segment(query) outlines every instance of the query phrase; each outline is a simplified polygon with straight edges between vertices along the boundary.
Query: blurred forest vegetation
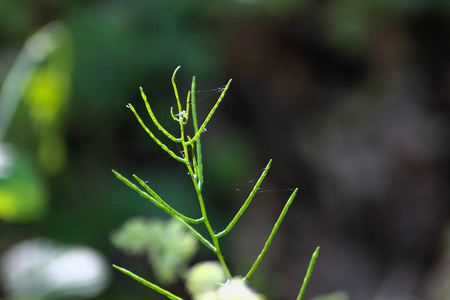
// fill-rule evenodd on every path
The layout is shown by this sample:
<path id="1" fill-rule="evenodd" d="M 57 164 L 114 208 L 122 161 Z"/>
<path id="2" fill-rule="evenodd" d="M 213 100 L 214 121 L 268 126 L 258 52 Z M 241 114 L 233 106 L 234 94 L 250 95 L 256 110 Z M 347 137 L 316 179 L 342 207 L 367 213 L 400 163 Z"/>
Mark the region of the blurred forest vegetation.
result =
<path id="1" fill-rule="evenodd" d="M 295 299 L 310 257 L 317 245 L 322 249 L 305 298 L 328 293 L 322 299 L 385 299 L 449 299 L 450 276 L 449 137 L 450 88 L 450 0 L 378 0 L 368 1 L 256 0 L 224 1 L 148 0 L 110 1 L 0 0 L 0 202 L 0 257 L 18 243 L 41 236 L 61 245 L 81 245 L 97 251 L 109 265 L 119 264 L 151 280 L 155 278 L 143 257 L 128 256 L 111 246 L 110 235 L 130 217 L 164 215 L 117 180 L 109 171 L 113 168 L 125 175 L 138 174 L 179 210 L 191 216 L 200 215 L 194 193 L 184 169 L 158 148 L 140 127 L 125 105 L 130 102 L 144 115 L 145 108 L 138 89 L 142 85 L 160 122 L 176 132 L 177 124 L 171 120 L 169 109 L 176 104 L 170 80 L 174 68 L 182 66 L 176 77 L 183 99 L 190 87 L 191 75 L 197 77 L 199 119 L 205 117 L 229 77 L 234 82 L 203 137 L 206 201 L 216 228 L 223 228 L 238 209 L 269 159 L 274 158 L 273 166 L 252 206 L 227 240 L 225 255 L 235 273 L 244 272 L 257 256 L 292 188 L 301 188 L 251 285 L 270 299 Z M 103 282 L 92 281 L 89 293 L 73 292 L 80 297 L 93 296 L 97 299 L 163 299 L 143 286 L 108 268 Z M 14 299 L 14 287 L 4 279 L 0 294 L 1 299 Z M 213 259 L 208 252 L 201 250 L 194 260 Z M 184 296 L 182 283 L 175 283 L 171 289 Z M 52 243 L 40 243 L 44 250 Z"/>

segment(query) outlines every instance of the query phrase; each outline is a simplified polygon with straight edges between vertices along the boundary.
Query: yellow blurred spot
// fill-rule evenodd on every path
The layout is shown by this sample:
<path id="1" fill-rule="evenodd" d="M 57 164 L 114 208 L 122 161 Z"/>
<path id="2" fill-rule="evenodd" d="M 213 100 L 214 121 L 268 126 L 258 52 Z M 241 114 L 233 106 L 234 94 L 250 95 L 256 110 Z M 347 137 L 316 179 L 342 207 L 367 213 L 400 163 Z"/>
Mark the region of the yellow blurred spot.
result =
<path id="1" fill-rule="evenodd" d="M 0 189 L 0 218 L 6 221 L 12 221 L 17 218 L 18 213 L 14 198 L 15 198 L 14 192 L 10 190 L 6 189 Z"/>

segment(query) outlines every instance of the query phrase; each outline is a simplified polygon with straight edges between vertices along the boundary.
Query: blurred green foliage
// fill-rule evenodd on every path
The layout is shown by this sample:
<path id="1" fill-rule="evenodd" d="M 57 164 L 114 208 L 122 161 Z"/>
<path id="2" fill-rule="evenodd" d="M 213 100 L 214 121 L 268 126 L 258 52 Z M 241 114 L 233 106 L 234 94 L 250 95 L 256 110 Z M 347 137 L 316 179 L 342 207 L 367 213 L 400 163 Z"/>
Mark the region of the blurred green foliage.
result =
<path id="1" fill-rule="evenodd" d="M 47 212 L 48 198 L 48 189 L 40 176 L 34 167 L 32 156 L 16 149 L 12 145 L 0 144 L 0 219 L 9 222 L 34 222 L 41 219 Z"/>
<path id="2" fill-rule="evenodd" d="M 130 254 L 147 254 L 148 260 L 160 282 L 167 285 L 175 282 L 178 278 L 184 274 L 190 261 L 197 251 L 198 247 L 197 239 L 189 232 L 185 228 L 180 222 L 174 219 L 164 220 L 152 219 L 141 217 L 135 217 L 126 221 L 126 223 L 111 236 L 112 243 L 118 248 Z"/>
<path id="3" fill-rule="evenodd" d="M 47 209 L 47 186 L 39 171 L 45 174 L 56 174 L 64 168 L 66 161 L 66 152 L 62 134 L 63 113 L 70 96 L 71 70 L 73 55 L 72 39 L 70 33 L 63 24 L 55 22 L 47 25 L 34 34 L 28 39 L 1 87 L 0 94 L 0 146 L 3 150 L 3 158 L 0 164 L 4 171 L 0 176 L 0 218 L 10 222 L 26 222 L 35 221 L 44 215 Z M 33 160 L 33 156 L 25 153 L 37 147 L 36 155 L 37 165 Z M 7 140 L 15 144 L 15 146 L 7 146 L 1 143 L 6 135 Z M 25 124 L 13 118 L 17 110 Z M 25 133 L 24 128 L 32 129 Z M 22 150 L 17 148 L 23 148 L 28 150 Z"/>

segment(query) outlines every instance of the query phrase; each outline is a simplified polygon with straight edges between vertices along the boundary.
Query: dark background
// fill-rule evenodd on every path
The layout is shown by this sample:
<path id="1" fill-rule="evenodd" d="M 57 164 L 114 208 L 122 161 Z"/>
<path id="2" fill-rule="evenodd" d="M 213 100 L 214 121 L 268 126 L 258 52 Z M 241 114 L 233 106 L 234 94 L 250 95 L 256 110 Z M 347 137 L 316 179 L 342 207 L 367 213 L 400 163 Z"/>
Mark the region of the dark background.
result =
<path id="1" fill-rule="evenodd" d="M 138 88 L 143 87 L 160 121 L 175 133 L 178 125 L 170 120 L 169 108 L 176 105 L 170 80 L 173 70 L 180 64 L 177 81 L 183 100 L 190 87 L 191 76 L 196 75 L 200 119 L 204 118 L 220 94 L 217 89 L 233 78 L 229 91 L 203 136 L 206 202 L 218 231 L 223 227 L 238 209 L 269 159 L 274 159 L 271 171 L 248 211 L 225 242 L 225 256 L 235 273 L 244 274 L 258 254 L 292 189 L 299 186 L 299 193 L 251 284 L 270 299 L 295 299 L 311 256 L 316 246 L 321 246 L 321 252 L 305 298 L 344 290 L 353 299 L 448 299 L 445 291 L 450 283 L 448 232 L 450 67 L 450 2 L 445 0 L 415 1 L 306 1 L 180 1 L 155 0 L 105 1 L 21 1 L 0 1 L 0 82 L 4 79 L 27 38 L 48 22 L 60 19 L 73 35 L 74 58 L 70 99 L 58 125 L 67 150 L 67 163 L 56 173 L 39 172 L 48 191 L 46 214 L 37 220 L 20 222 L 0 221 L 0 254 L 19 241 L 36 236 L 44 236 L 69 244 L 86 244 L 102 252 L 110 261 L 151 279 L 151 271 L 142 259 L 127 256 L 112 246 L 108 236 L 128 218 L 135 215 L 162 216 L 157 210 L 116 179 L 109 171 L 113 168 L 125 175 L 139 174 L 178 208 L 197 214 L 197 204 L 185 170 L 150 140 L 125 105 L 130 102 L 145 116 Z M 156 294 L 116 271 L 111 286 L 97 299 L 159 299 Z M 20 107 L 5 140 L 35 154 L 37 139 L 25 139 L 30 135 L 26 109 Z M 204 250 L 195 260 L 214 258 Z M 181 283 L 168 288 L 179 292 Z"/>

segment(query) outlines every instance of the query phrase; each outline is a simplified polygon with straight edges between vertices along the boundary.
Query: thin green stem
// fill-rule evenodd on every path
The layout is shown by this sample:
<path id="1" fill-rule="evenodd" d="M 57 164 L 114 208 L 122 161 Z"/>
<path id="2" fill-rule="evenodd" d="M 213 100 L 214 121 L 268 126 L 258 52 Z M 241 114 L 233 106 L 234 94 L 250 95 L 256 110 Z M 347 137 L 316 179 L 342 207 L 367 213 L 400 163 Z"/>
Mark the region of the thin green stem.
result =
<path id="1" fill-rule="evenodd" d="M 125 177 L 113 169 L 112 171 L 116 177 L 138 193 L 140 195 L 145 198 L 149 200 L 156 206 L 164 211 L 173 217 L 176 217 L 181 219 L 184 221 L 195 224 L 201 224 L 204 220 L 203 218 L 195 219 L 189 218 L 178 212 L 172 208 L 166 203 L 152 190 L 151 196 L 139 189 L 136 185 L 131 182 Z M 137 179 L 141 185 L 146 186 L 144 182 L 137 177 L 138 176 L 132 175 Z M 151 189 L 147 186 L 149 193 Z"/>
<path id="2" fill-rule="evenodd" d="M 184 154 L 184 162 L 187 168 L 193 182 L 197 195 L 199 202 L 201 212 L 204 223 L 213 241 L 214 248 L 209 247 L 210 249 L 214 249 L 214 252 L 218 258 L 228 278 L 232 277 L 230 272 L 225 262 L 222 254 L 220 248 L 220 246 L 209 221 L 208 218 L 205 207 L 202 194 L 198 184 L 198 177 L 192 167 L 190 162 L 189 155 L 188 147 L 189 145 L 193 146 L 189 137 L 186 143 L 184 125 L 184 116 L 182 115 L 181 106 L 179 99 L 177 88 L 174 80 L 177 68 L 174 73 L 172 78 L 172 82 L 177 100 L 180 115 L 178 119 L 180 126 L 181 137 Z M 189 102 L 186 104 L 189 105 Z"/>
<path id="3" fill-rule="evenodd" d="M 219 242 L 209 221 L 205 207 L 203 198 L 202 193 L 198 186 L 195 178 L 194 178 L 192 169 L 190 165 L 188 165 L 188 168 L 196 190 L 198 198 L 202 216 L 204 219 L 204 223 L 212 239 L 215 250 L 214 252 L 219 260 L 229 280 L 232 276 L 221 252 Z"/>
<path id="4" fill-rule="evenodd" d="M 185 117 L 184 124 L 185 126 L 188 122 L 189 118 L 189 114 L 190 100 L 190 96 L 191 92 L 189 90 L 188 92 L 186 106 Z"/>
<path id="5" fill-rule="evenodd" d="M 174 90 L 175 95 L 176 97 L 178 109 L 178 112 L 181 114 L 182 110 L 180 101 L 177 87 L 175 81 L 175 77 L 177 72 L 181 67 L 182 66 L 178 66 L 173 73 L 172 78 L 172 83 Z M 181 119 L 181 115 L 180 116 Z"/>
<path id="6" fill-rule="evenodd" d="M 174 121 L 179 122 L 179 119 L 175 117 L 175 115 L 173 113 L 173 107 L 170 108 L 170 113 Z"/>
<path id="7" fill-rule="evenodd" d="M 142 87 L 140 87 L 141 95 L 145 103 L 145 105 L 150 116 L 155 125 L 157 126 L 159 130 L 163 132 L 168 138 L 175 142 L 179 142 L 182 140 L 178 138 L 176 138 L 165 129 L 158 121 L 152 110 L 145 94 Z"/>
<path id="8" fill-rule="evenodd" d="M 150 136 L 161 148 L 178 161 L 183 162 L 181 163 L 186 163 L 186 159 L 182 158 L 178 156 L 173 152 L 164 144 L 158 139 L 155 136 L 147 127 L 142 120 L 134 108 L 131 104 L 128 104 L 128 106 L 132 111 L 138 120 L 141 125 L 144 129 Z"/>
<path id="9" fill-rule="evenodd" d="M 213 108 L 211 110 L 203 123 L 196 133 L 191 142 L 195 142 L 200 136 L 203 132 L 205 130 L 206 126 L 217 108 L 221 102 L 224 97 L 227 90 L 228 90 L 229 86 L 231 83 L 232 79 L 230 79 L 227 84 Z"/>
<path id="10" fill-rule="evenodd" d="M 177 217 L 174 217 L 178 220 L 190 231 L 209 249 L 213 252 L 215 253 L 216 252 L 216 248 L 205 238 L 191 226 L 188 223 L 181 219 Z"/>
<path id="11" fill-rule="evenodd" d="M 179 65 L 173 73 L 171 80 L 177 102 L 178 114 L 174 114 L 172 106 L 170 112 L 173 119 L 180 124 L 180 137 L 176 138 L 165 129 L 161 125 L 156 118 L 142 88 L 140 90 L 148 112 L 155 125 L 167 137 L 174 142 L 181 143 L 183 150 L 182 157 L 178 156 L 159 140 L 146 126 L 132 105 L 128 105 L 143 128 L 160 147 L 175 159 L 185 164 L 196 191 L 202 217 L 198 219 L 189 218 L 171 207 L 152 189 L 141 179 L 137 175 L 132 175 L 147 192 L 145 192 L 120 174 L 113 170 L 114 174 L 129 187 L 180 222 L 210 250 L 214 252 L 228 278 L 233 278 L 222 254 L 218 239 L 231 231 L 247 209 L 259 189 L 271 166 L 272 160 L 270 160 L 247 198 L 242 206 L 228 225 L 222 232 L 215 234 L 208 217 L 202 192 L 202 188 L 204 180 L 203 175 L 202 152 L 200 137 L 227 92 L 232 80 L 229 80 L 215 104 L 199 128 L 196 104 L 196 80 L 194 75 L 192 82 L 191 89 L 188 93 L 186 101 L 186 110 L 183 111 L 175 79 L 176 74 L 180 67 Z M 287 201 L 259 255 L 243 280 L 248 280 L 260 264 L 297 193 L 299 189 L 295 189 Z M 139 277 L 127 270 L 114 266 L 117 269 L 171 299 L 183 300 L 164 289 Z M 313 255 L 305 278 L 297 300 L 300 300 L 308 283 L 319 251 L 318 247 Z M 197 224 L 203 222 L 212 240 L 208 240 L 188 223 Z M 185 131 L 185 127 L 188 123 L 190 108 L 192 104 L 192 113 L 194 133 L 194 137 L 190 138 Z"/>
<path id="12" fill-rule="evenodd" d="M 221 252 L 220 246 L 219 242 L 209 221 L 206 210 L 204 202 L 202 193 L 198 186 L 197 181 L 194 175 L 195 175 L 192 168 L 190 164 L 187 164 L 188 170 L 195 187 L 197 195 L 199 202 L 201 212 L 206 228 L 212 239 L 213 243 L 215 249 L 214 252 L 218 258 L 228 278 L 231 278 L 232 276 Z M 187 146 L 187 143 L 182 143 Z"/>
<path id="13" fill-rule="evenodd" d="M 301 289 L 297 298 L 297 300 L 301 300 L 305 291 L 310 278 L 315 265 L 317 259 L 319 254 L 320 247 L 317 247 L 311 258 L 307 272 L 302 285 Z"/>
<path id="14" fill-rule="evenodd" d="M 225 272 L 228 279 L 231 279 L 232 277 L 231 273 L 225 261 L 220 249 L 218 239 L 215 237 L 213 237 L 213 242 L 216 248 L 216 252 L 215 253 L 219 260 Z"/>
<path id="15" fill-rule="evenodd" d="M 156 199 L 161 205 L 165 207 L 169 207 L 169 205 L 155 192 L 141 179 L 136 175 L 134 173 L 132 176 L 146 189 L 148 193 Z"/>
<path id="16" fill-rule="evenodd" d="M 223 99 L 231 83 L 231 79 L 229 80 L 215 104 L 203 122 L 199 127 L 196 104 L 196 79 L 193 77 L 191 88 L 187 96 L 186 103 L 186 111 L 182 110 L 180 99 L 177 86 L 175 82 L 175 76 L 180 67 L 177 67 L 172 76 L 172 84 L 177 102 L 178 114 L 175 115 L 172 107 L 170 113 L 173 119 L 179 123 L 180 127 L 180 138 L 176 138 L 163 128 L 156 118 L 148 102 L 145 94 L 141 88 L 142 97 L 152 120 L 158 128 L 170 139 L 175 142 L 182 144 L 183 152 L 183 157 L 178 156 L 159 140 L 155 136 L 145 125 L 133 106 L 130 103 L 129 107 L 133 112 L 141 125 L 155 142 L 172 157 L 186 165 L 188 172 L 195 187 L 202 217 L 198 219 L 189 218 L 175 210 L 170 206 L 140 178 L 134 175 L 135 179 L 144 187 L 148 194 L 141 190 L 135 185 L 119 174 L 115 172 L 116 176 L 141 195 L 146 198 L 176 219 L 180 221 L 190 231 L 209 249 L 215 253 L 223 268 L 228 278 L 232 277 L 221 251 L 219 243 L 219 238 L 229 233 L 240 219 L 250 204 L 259 189 L 271 166 L 272 160 L 270 160 L 247 198 L 242 206 L 228 225 L 222 232 L 215 234 L 208 218 L 202 193 L 202 188 L 204 180 L 203 175 L 202 152 L 200 137 L 205 130 L 207 125 Z M 267 251 L 278 229 L 299 189 L 295 189 L 285 205 L 272 230 L 261 252 L 243 280 L 250 278 L 260 263 L 263 257 Z M 197 224 L 204 223 L 212 241 L 210 242 L 187 223 Z M 188 124 L 190 108 L 192 113 L 194 132 L 193 139 L 186 135 L 185 126 Z M 318 249 L 316 251 L 311 262 L 310 267 L 299 295 L 299 300 L 309 279 L 310 273 L 317 257 Z"/>
<path id="17" fill-rule="evenodd" d="M 138 193 L 140 195 L 145 198 L 149 200 L 156 206 L 160 208 L 170 215 L 178 220 L 183 223 L 185 227 L 189 230 L 208 248 L 212 251 L 216 253 L 216 248 L 207 240 L 199 233 L 186 222 L 197 224 L 204 222 L 204 217 L 196 220 L 188 218 L 181 214 L 177 213 L 173 213 L 175 210 L 168 210 L 166 206 L 165 206 L 158 200 L 152 197 L 146 193 L 140 190 L 137 186 L 132 183 L 126 178 L 119 173 L 114 170 L 112 171 L 116 177 Z"/>
<path id="18" fill-rule="evenodd" d="M 264 247 L 253 265 L 244 278 L 246 280 L 251 277 L 251 276 L 258 266 L 267 250 L 271 243 L 273 238 L 279 227 L 286 214 L 289 207 L 292 203 L 297 193 L 298 189 L 298 187 L 292 194 L 285 205 L 277 221 L 274 226 L 270 235 L 264 246 Z"/>
<path id="19" fill-rule="evenodd" d="M 169 299 L 176 300 L 183 300 L 183 299 L 158 286 L 144 279 L 125 269 L 117 266 L 113 264 L 113 267 L 137 281 L 152 289 L 169 298 Z"/>
<path id="20" fill-rule="evenodd" d="M 199 132 L 198 123 L 196 104 L 196 77 L 194 76 L 192 80 L 191 91 L 191 96 L 192 114 L 194 131 L 195 133 Z M 202 156 L 201 147 L 200 136 L 196 141 L 196 149 L 197 153 L 196 158 L 197 156 L 197 166 L 198 184 L 199 190 L 202 190 L 203 182 L 203 171 Z M 192 142 L 191 140 L 190 143 Z"/>
<path id="21" fill-rule="evenodd" d="M 201 212 L 204 223 L 212 239 L 215 250 L 214 251 L 220 262 L 228 278 L 232 277 L 227 265 L 222 254 L 218 240 L 210 223 L 207 214 L 204 203 L 202 192 L 201 193 L 202 184 L 199 184 L 202 177 L 202 171 L 199 169 L 194 170 L 189 162 L 189 156 L 188 147 L 189 145 L 194 148 L 194 139 L 199 140 L 201 132 L 205 129 L 206 125 L 222 100 L 231 81 L 228 82 L 227 86 L 219 98 L 219 99 L 209 114 L 202 126 L 203 127 L 198 128 L 197 117 L 195 103 L 195 78 L 193 81 L 193 89 L 191 95 L 194 104 L 192 109 L 193 119 L 194 127 L 196 133 L 193 140 L 188 137 L 188 141 L 185 140 L 184 125 L 182 117 L 179 118 L 182 144 L 185 155 L 186 165 L 196 191 L 199 202 Z M 199 143 L 196 143 L 197 147 L 197 162 L 193 164 L 198 166 L 198 159 L 201 163 L 201 145 L 199 150 L 198 147 Z M 176 86 L 174 81 L 175 71 L 172 80 L 178 103 L 179 103 L 179 99 Z M 180 114 L 181 112 L 181 106 L 179 106 Z M 195 159 L 195 155 L 193 153 L 193 159 Z M 189 106 L 189 101 L 186 105 Z"/>
<path id="22" fill-rule="evenodd" d="M 261 184 L 268 172 L 270 168 L 272 161 L 273 160 L 270 160 L 260 177 L 254 187 L 250 194 L 242 206 L 233 219 L 226 228 L 226 229 L 216 235 L 218 238 L 223 236 L 230 232 L 250 204 L 257 191 L 258 191 Z"/>
<path id="23" fill-rule="evenodd" d="M 133 177 L 146 189 L 148 193 L 156 199 L 164 208 L 161 208 L 170 215 L 178 217 L 185 221 L 190 223 L 197 224 L 203 222 L 203 219 L 195 219 L 187 217 L 174 209 L 169 205 L 155 192 L 141 179 L 137 176 L 133 174 Z"/>
<path id="24" fill-rule="evenodd" d="M 134 184 L 131 182 L 126 178 L 119 173 L 114 170 L 112 170 L 112 171 L 115 176 L 129 187 L 134 190 L 141 196 L 149 200 L 156 206 L 164 210 L 165 210 L 164 206 L 157 200 L 141 190 Z"/>
<path id="25" fill-rule="evenodd" d="M 195 174 L 197 182 L 199 182 L 200 178 L 199 177 L 199 173 L 198 164 L 195 151 L 196 150 L 194 146 L 191 145 L 191 152 L 192 158 L 193 170 Z"/>

